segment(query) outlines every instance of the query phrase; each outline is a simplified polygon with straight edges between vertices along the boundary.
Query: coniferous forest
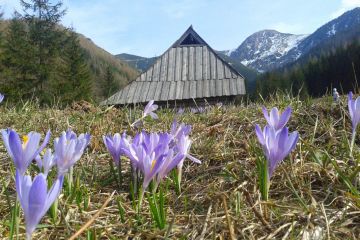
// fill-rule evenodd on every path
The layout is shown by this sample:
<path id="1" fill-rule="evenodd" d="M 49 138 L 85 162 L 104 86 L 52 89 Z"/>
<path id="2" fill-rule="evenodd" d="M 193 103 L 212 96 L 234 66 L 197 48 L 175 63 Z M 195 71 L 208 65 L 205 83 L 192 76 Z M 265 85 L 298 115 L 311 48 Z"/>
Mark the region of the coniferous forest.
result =
<path id="1" fill-rule="evenodd" d="M 346 93 L 358 89 L 358 83 L 360 75 L 360 41 L 354 39 L 354 41 L 343 46 L 326 52 L 325 51 L 317 57 L 313 56 L 308 56 L 308 59 L 302 61 L 298 64 L 279 70 L 262 74 L 257 80 L 256 85 L 256 92 L 265 98 L 270 96 L 280 90 L 281 91 L 293 94 L 295 96 L 299 94 L 302 97 L 310 96 L 313 97 L 319 97 L 327 93 L 331 93 L 332 88 L 336 88 L 341 93 Z"/>
<path id="2" fill-rule="evenodd" d="M 7 96 L 7 101 L 14 102 L 25 101 L 29 99 L 37 99 L 43 105 L 50 105 L 56 103 L 64 106 L 80 100 L 91 101 L 98 101 L 105 98 L 125 84 L 137 74 L 135 70 L 117 60 L 101 49 L 94 49 L 90 40 L 76 33 L 74 29 L 62 26 L 61 21 L 67 10 L 61 1 L 56 2 L 47 0 L 20 0 L 22 10 L 13 14 L 12 19 L 8 20 L 0 19 L 0 91 Z"/>

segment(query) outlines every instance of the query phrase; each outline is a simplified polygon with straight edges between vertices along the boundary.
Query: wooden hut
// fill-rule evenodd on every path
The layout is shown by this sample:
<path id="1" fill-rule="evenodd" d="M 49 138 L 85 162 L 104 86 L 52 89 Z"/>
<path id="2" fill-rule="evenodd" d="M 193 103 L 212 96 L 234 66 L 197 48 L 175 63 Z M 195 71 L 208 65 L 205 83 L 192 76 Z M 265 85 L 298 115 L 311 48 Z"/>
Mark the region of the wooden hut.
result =
<path id="1" fill-rule="evenodd" d="M 218 55 L 190 26 L 184 34 L 166 51 L 162 54 L 150 68 L 142 73 L 133 81 L 102 103 L 109 105 L 144 104 L 153 99 L 157 104 L 164 105 L 186 105 L 203 102 L 225 102 L 231 100 L 236 96 L 245 94 L 245 88 L 244 77 Z"/>

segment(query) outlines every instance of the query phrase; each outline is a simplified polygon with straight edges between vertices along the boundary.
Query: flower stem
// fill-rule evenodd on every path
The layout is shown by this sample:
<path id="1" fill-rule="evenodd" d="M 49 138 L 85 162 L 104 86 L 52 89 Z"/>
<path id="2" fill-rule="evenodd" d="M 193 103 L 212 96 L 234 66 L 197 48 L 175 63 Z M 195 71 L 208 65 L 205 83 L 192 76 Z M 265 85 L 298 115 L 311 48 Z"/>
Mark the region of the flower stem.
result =
<path id="1" fill-rule="evenodd" d="M 72 193 L 73 177 L 73 167 L 71 167 L 68 174 L 68 187 L 70 195 Z"/>
<path id="2" fill-rule="evenodd" d="M 118 168 L 118 174 L 119 188 L 121 188 L 122 184 L 122 168 L 121 161 L 119 161 Z"/>
<path id="3" fill-rule="evenodd" d="M 352 132 L 352 136 L 350 148 L 350 156 L 352 157 L 353 156 L 352 151 L 353 153 L 353 149 L 355 142 L 356 132 L 354 129 Z"/>
<path id="4" fill-rule="evenodd" d="M 140 214 L 141 206 L 142 208 L 142 203 L 145 191 L 143 187 L 142 186 L 139 194 L 138 207 L 138 214 Z"/>

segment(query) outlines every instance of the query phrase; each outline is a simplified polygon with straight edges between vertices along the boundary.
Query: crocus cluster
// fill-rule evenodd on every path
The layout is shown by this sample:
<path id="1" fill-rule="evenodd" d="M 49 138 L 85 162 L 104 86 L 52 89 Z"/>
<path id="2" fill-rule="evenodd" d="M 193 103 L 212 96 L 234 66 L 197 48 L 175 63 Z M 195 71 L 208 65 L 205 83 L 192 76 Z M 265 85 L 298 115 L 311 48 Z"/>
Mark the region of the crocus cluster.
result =
<path id="1" fill-rule="evenodd" d="M 269 114 L 266 108 L 263 108 L 263 113 L 267 123 L 263 130 L 261 129 L 259 125 L 255 125 L 255 130 L 258 140 L 261 145 L 265 155 L 267 163 L 267 184 L 269 187 L 269 181 L 275 169 L 279 164 L 295 147 L 298 140 L 298 134 L 296 131 L 289 134 L 288 128 L 285 126 L 290 118 L 291 113 L 291 109 L 289 106 L 281 115 L 278 109 L 274 107 Z"/>
<path id="2" fill-rule="evenodd" d="M 61 191 L 64 175 L 75 163 L 79 159 L 90 140 L 90 135 L 86 134 L 81 134 L 78 138 L 74 132 L 70 130 L 63 132 L 60 137 L 55 139 L 55 151 L 53 155 L 51 149 L 45 149 L 50 139 L 50 132 L 49 130 L 40 146 L 41 134 L 36 132 L 31 132 L 21 138 L 15 130 L 11 129 L 6 130 L 1 130 L 3 141 L 8 153 L 14 162 L 16 169 L 16 174 L 15 178 L 17 195 L 25 215 L 26 231 L 27 239 L 31 239 L 31 236 L 37 225 L 53 203 L 57 198 Z M 57 165 L 58 172 L 58 176 L 48 192 L 48 188 L 47 177 L 53 166 Z M 31 176 L 26 174 L 29 166 L 34 160 L 42 171 L 32 180 Z"/>
<path id="3" fill-rule="evenodd" d="M 151 181 L 155 180 L 157 184 L 173 169 L 177 166 L 180 173 L 185 159 L 187 158 L 197 163 L 201 163 L 199 160 L 189 154 L 191 143 L 189 135 L 191 131 L 191 127 L 183 124 L 179 125 L 179 127 L 175 120 L 170 133 L 148 133 L 144 131 L 137 134 L 132 138 L 125 133 L 120 136 L 119 134 L 104 136 L 104 142 L 112 157 L 116 164 L 119 164 L 120 156 L 122 155 L 127 157 L 130 161 L 134 172 L 139 172 L 142 174 L 143 182 L 143 189 L 145 190 Z"/>
<path id="4" fill-rule="evenodd" d="M 120 157 L 123 156 L 127 157 L 131 163 L 134 179 L 137 179 L 140 174 L 143 181 L 142 186 L 142 191 L 141 195 L 143 195 L 145 190 L 149 185 L 151 181 L 155 181 L 155 189 L 162 179 L 166 177 L 171 170 L 177 167 L 178 169 L 178 178 L 180 183 L 183 163 L 186 158 L 187 158 L 197 163 L 201 163 L 199 160 L 189 154 L 191 143 L 189 135 L 191 131 L 191 127 L 189 125 L 181 124 L 179 125 L 175 120 L 171 127 L 170 133 L 149 133 L 142 131 L 134 136 L 133 138 L 125 133 L 121 135 L 117 133 L 114 135 L 108 135 L 103 137 L 104 142 L 116 166 L 121 170 L 121 166 Z M 157 116 L 154 112 L 159 106 L 154 105 L 154 101 L 150 101 L 146 106 L 142 117 L 133 124 L 134 125 L 149 115 L 153 118 L 157 118 Z"/>
<path id="5" fill-rule="evenodd" d="M 0 93 L 0 104 L 4 99 L 4 95 Z"/>

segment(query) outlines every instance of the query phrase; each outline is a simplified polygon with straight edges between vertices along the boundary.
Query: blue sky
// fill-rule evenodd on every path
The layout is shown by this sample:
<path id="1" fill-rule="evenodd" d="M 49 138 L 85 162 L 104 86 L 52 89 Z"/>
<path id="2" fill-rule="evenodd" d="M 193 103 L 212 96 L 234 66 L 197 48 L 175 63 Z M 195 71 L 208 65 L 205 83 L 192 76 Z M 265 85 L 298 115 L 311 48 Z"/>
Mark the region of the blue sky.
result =
<path id="1" fill-rule="evenodd" d="M 300 34 L 310 34 L 323 24 L 349 10 L 360 5 L 360 0 L 176 0 L 63 0 L 64 4 L 67 8 L 67 14 L 62 21 L 65 26 L 73 26 L 75 30 L 89 37 L 98 45 L 111 53 L 116 54 L 125 52 L 147 57 L 159 56 L 192 24 L 194 28 L 214 49 L 221 50 L 236 48 L 247 37 L 253 33 L 265 29 L 274 29 L 279 31 Z M 14 9 L 19 9 L 19 0 L 0 0 L 0 4 L 3 8 L 6 17 L 10 17 Z"/>

